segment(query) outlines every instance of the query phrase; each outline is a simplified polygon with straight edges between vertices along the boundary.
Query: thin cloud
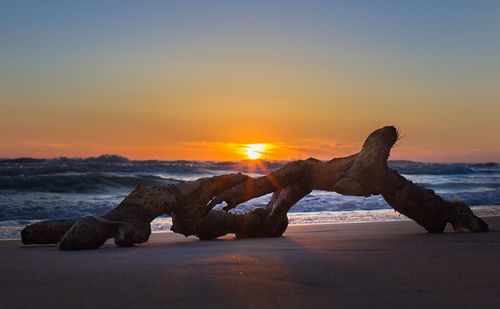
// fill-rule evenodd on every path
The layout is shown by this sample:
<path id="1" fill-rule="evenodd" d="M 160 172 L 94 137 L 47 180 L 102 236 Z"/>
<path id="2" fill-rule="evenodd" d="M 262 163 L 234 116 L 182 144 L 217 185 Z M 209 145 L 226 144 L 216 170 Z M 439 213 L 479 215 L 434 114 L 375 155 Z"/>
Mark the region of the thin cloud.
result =
<path id="1" fill-rule="evenodd" d="M 41 147 L 54 148 L 63 148 L 68 147 L 71 145 L 64 143 L 57 143 L 40 141 L 30 140 L 25 140 L 23 141 L 19 141 L 18 143 L 25 145 Z"/>
<path id="2" fill-rule="evenodd" d="M 344 155 L 350 152 L 357 151 L 360 147 L 360 143 L 332 142 L 334 141 L 315 139 L 306 139 L 294 144 L 281 141 L 273 142 L 267 142 L 251 143 L 265 145 L 265 149 L 263 155 L 270 159 L 294 159 L 312 156 L 317 158 L 326 159 Z M 206 150 L 213 150 L 218 149 L 233 153 L 244 154 L 250 144 L 222 141 L 185 141 L 177 143 L 177 146 L 181 147 L 197 149 L 201 151 Z"/>

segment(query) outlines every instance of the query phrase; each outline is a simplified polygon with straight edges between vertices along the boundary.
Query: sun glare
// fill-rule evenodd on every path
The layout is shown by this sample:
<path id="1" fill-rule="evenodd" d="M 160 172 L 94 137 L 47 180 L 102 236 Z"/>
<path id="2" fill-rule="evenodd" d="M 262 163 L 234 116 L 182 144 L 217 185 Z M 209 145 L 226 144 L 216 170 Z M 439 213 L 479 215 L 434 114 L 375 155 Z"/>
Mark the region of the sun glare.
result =
<path id="1" fill-rule="evenodd" d="M 247 144 L 249 145 L 245 145 L 245 153 L 250 160 L 255 160 L 261 158 L 266 148 L 264 144 Z"/>

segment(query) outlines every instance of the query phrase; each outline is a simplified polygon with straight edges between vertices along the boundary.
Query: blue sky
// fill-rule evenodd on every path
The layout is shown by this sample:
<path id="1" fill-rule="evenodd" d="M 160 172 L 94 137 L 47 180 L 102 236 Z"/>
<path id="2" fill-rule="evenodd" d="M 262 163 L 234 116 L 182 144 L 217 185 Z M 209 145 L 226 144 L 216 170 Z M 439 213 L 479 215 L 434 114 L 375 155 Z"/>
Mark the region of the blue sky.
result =
<path id="1" fill-rule="evenodd" d="M 156 151 L 164 158 L 184 157 L 188 151 L 155 150 L 152 145 L 164 140 L 164 147 L 197 141 L 220 142 L 246 141 L 281 142 L 308 148 L 306 140 L 318 140 L 329 143 L 352 142 L 376 126 L 393 123 L 401 127 L 414 141 L 401 149 L 400 157 L 433 160 L 468 160 L 499 160 L 498 130 L 500 67 L 500 1 L 82 1 L 1 1 L 0 9 L 0 103 L 5 112 L 0 115 L 0 129 L 5 133 L 0 155 L 6 156 L 36 154 L 46 156 L 59 154 L 82 155 L 103 151 L 117 151 L 144 157 Z M 64 150 L 23 145 L 26 140 L 41 145 L 68 145 Z M 134 120 L 135 131 L 123 124 L 136 116 L 142 120 Z M 218 123 L 228 121 L 235 129 L 229 130 Z M 451 150 L 444 155 L 437 150 L 445 145 Z M 142 141 L 145 135 L 153 137 L 147 143 Z M 268 123 L 278 118 L 275 128 Z M 213 110 L 224 110 L 224 115 L 216 114 Z M 199 127 L 189 126 L 194 120 Z"/>

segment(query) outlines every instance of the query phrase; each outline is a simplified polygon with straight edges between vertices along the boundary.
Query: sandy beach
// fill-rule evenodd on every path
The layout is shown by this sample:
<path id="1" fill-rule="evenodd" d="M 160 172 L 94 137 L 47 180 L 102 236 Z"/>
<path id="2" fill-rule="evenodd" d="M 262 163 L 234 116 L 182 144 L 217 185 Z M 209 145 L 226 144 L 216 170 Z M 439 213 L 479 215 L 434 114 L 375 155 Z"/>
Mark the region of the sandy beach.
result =
<path id="1" fill-rule="evenodd" d="M 237 240 L 229 236 L 216 241 L 201 241 L 171 233 L 155 233 L 147 244 L 131 248 L 116 248 L 111 242 L 98 250 L 70 252 L 59 251 L 55 246 L 24 246 L 17 240 L 0 241 L 0 299 L 2 308 L 27 308 L 82 307 L 86 308 L 151 307 L 184 307 L 251 308 L 274 307 L 306 308 L 359 307 L 445 307 L 466 308 L 486 306 L 490 308 L 500 305 L 500 233 L 496 231 L 485 233 L 464 233 L 428 234 L 413 222 L 335 224 L 291 226 L 282 238 Z M 500 230 L 500 217 L 485 218 L 493 230 Z"/>

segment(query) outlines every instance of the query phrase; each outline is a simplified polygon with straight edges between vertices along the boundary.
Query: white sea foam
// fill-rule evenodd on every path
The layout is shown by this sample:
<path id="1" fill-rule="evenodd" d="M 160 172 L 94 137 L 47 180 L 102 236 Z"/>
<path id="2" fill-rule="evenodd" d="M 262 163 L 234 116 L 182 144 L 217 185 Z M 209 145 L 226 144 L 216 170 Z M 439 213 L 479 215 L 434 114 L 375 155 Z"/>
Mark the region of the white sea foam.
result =
<path id="1" fill-rule="evenodd" d="M 377 210 L 334 211 L 308 212 L 288 213 L 289 225 L 329 224 L 354 223 L 385 222 L 392 221 L 401 221 L 410 220 L 405 216 L 398 213 L 393 210 L 383 209 Z M 0 222 L 0 239 L 15 239 L 20 238 L 20 232 L 25 225 L 34 223 L 41 220 L 11 220 Z M 169 232 L 172 225 L 172 219 L 169 217 L 159 217 L 152 221 L 151 226 L 153 233 Z M 500 205 L 491 205 L 489 206 L 478 206 L 472 207 L 475 214 L 482 217 L 500 216 Z"/>

